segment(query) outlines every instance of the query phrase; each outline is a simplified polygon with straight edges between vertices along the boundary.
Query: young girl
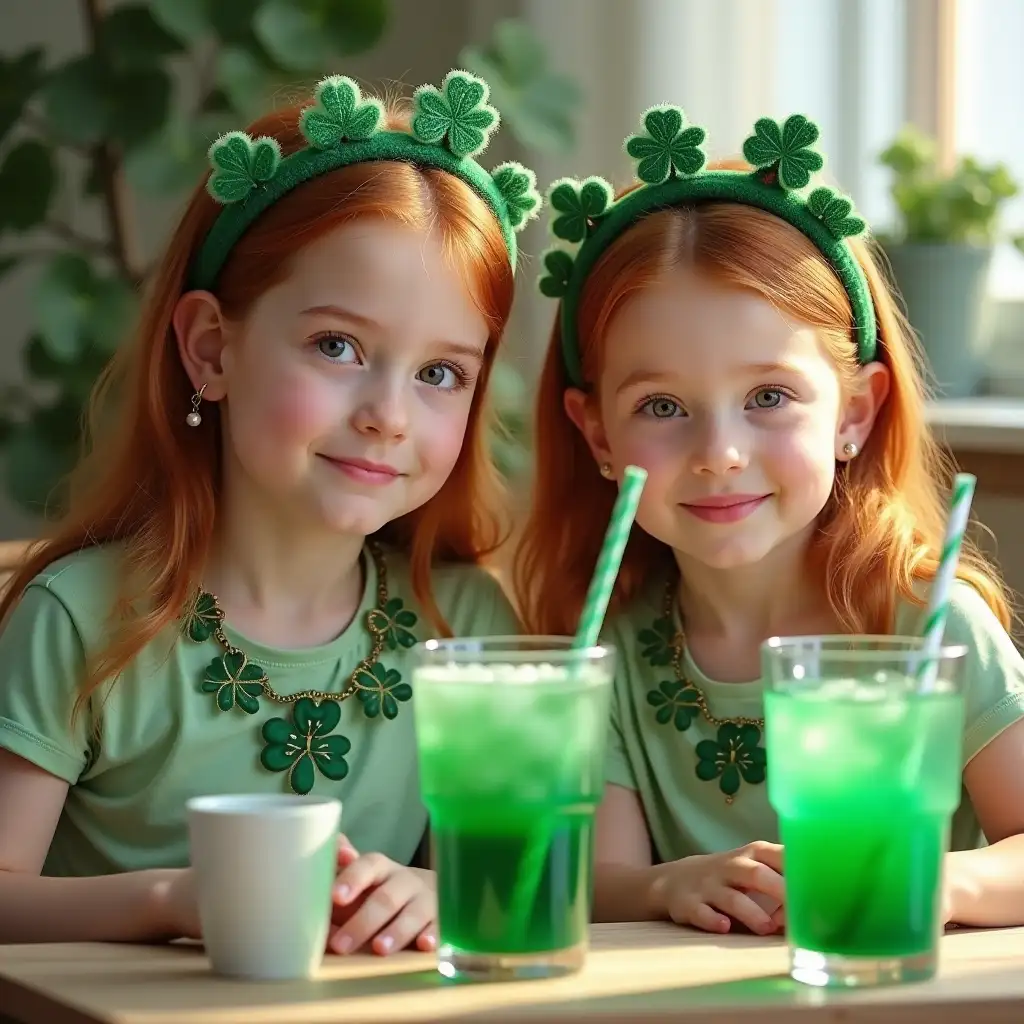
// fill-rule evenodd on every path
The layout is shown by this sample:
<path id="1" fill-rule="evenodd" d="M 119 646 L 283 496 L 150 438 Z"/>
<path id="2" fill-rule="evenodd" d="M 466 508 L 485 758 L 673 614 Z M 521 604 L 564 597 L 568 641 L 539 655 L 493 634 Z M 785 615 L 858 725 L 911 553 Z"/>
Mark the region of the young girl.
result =
<path id="1" fill-rule="evenodd" d="M 847 200 L 827 187 L 801 194 L 823 162 L 812 148 L 818 129 L 799 115 L 780 125 L 764 118 L 743 148 L 748 164 L 704 169 L 703 129 L 687 125 L 680 110 L 666 106 L 647 113 L 644 132 L 627 140 L 627 151 L 639 160 L 640 184 L 613 202 L 609 185 L 598 179 L 557 182 L 550 194 L 556 236 L 582 244 L 575 256 L 561 248 L 547 255 L 542 291 L 562 300 L 539 390 L 536 502 L 525 534 L 516 576 L 528 630 L 542 634 L 574 630 L 623 468 L 634 462 L 649 475 L 604 635 L 619 651 L 605 798 L 598 817 L 595 915 L 604 920 L 662 918 L 722 933 L 736 921 L 763 935 L 779 928 L 784 916 L 783 852 L 766 792 L 759 645 L 772 634 L 918 633 L 944 530 L 947 468 L 926 426 L 917 348 Z M 1006 633 L 1011 616 L 996 571 L 972 548 L 961 559 L 946 638 L 969 644 L 962 803 L 955 817 L 946 871 L 944 920 L 973 925 L 1024 924 L 1024 663 Z"/>
<path id="2" fill-rule="evenodd" d="M 476 564 L 500 541 L 498 480 L 488 455 L 485 387 L 514 294 L 515 232 L 539 205 L 532 173 L 510 163 L 489 173 L 474 161 L 497 122 L 483 82 L 453 71 L 441 87 L 417 89 L 412 116 L 363 97 L 351 79 L 322 81 L 311 106 L 279 110 L 211 147 L 212 175 L 193 194 L 148 292 L 136 343 L 117 358 L 97 396 L 92 452 L 74 477 L 69 512 L 16 575 L 0 608 L 0 941 L 146 940 L 199 934 L 188 863 L 185 802 L 194 795 L 225 792 L 331 794 L 345 805 L 332 949 L 431 947 L 435 901 L 431 873 L 408 867 L 426 831 L 414 764 L 409 648 L 434 633 L 487 634 L 515 632 L 517 623 L 497 584 Z"/>

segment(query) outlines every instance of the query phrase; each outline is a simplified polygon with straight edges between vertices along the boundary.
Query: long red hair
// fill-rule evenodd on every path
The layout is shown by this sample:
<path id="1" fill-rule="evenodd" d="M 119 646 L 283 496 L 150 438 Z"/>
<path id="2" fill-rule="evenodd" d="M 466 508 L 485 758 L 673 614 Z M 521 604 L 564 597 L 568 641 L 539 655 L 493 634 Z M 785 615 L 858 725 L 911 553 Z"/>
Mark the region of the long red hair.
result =
<path id="1" fill-rule="evenodd" d="M 953 469 L 927 429 L 924 411 L 925 395 L 920 349 L 869 246 L 856 238 L 851 243 L 870 285 L 879 324 L 879 359 L 891 370 L 891 388 L 862 453 L 845 467 L 821 516 L 814 546 L 832 608 L 846 632 L 889 633 L 899 599 L 919 603 L 914 583 L 935 577 L 947 513 L 943 488 Z M 840 281 L 810 239 L 781 219 L 750 206 L 719 202 L 654 212 L 622 235 L 604 253 L 584 286 L 578 317 L 578 335 L 586 380 L 598 382 L 607 327 L 623 302 L 673 268 L 686 265 L 720 283 L 765 297 L 787 317 L 817 326 L 844 383 L 851 384 L 858 365 L 851 329 L 852 309 Z M 561 357 L 561 336 L 557 320 L 540 380 L 536 417 L 536 479 L 532 511 L 522 536 L 514 576 L 520 608 L 529 632 L 567 634 L 575 630 L 617 491 L 615 485 L 602 477 L 584 440 L 564 411 L 563 396 L 569 384 Z M 614 593 L 612 608 L 622 606 L 673 559 L 668 547 L 636 527 L 632 531 Z M 957 574 L 976 588 L 1007 629 L 1011 618 L 1005 589 L 997 573 L 973 545 L 965 543 Z"/>
<path id="2" fill-rule="evenodd" d="M 179 356 L 170 320 L 196 253 L 221 208 L 201 185 L 196 188 L 150 282 L 134 341 L 119 351 L 99 381 L 91 400 L 86 433 L 88 450 L 70 479 L 68 511 L 47 537 L 33 546 L 0 602 L 1 624 L 35 575 L 57 559 L 90 546 L 121 541 L 125 552 L 118 602 L 112 613 L 109 643 L 89 661 L 77 707 L 106 679 L 116 678 L 138 653 L 180 617 L 197 585 L 214 530 L 220 483 L 221 428 L 216 404 L 204 409 L 201 427 L 191 428 L 184 423 L 192 388 Z M 490 337 L 460 456 L 446 484 L 428 503 L 384 527 L 379 537 L 409 553 L 414 592 L 438 630 L 449 633 L 431 592 L 431 567 L 435 560 L 478 563 L 503 541 L 502 483 L 489 455 L 485 398 L 488 375 L 513 302 L 513 275 L 500 227 L 484 201 L 465 182 L 443 171 L 397 162 L 374 162 L 343 167 L 301 185 L 277 202 L 250 228 L 231 253 L 214 291 L 229 317 L 239 320 L 262 294 L 288 276 L 291 257 L 315 239 L 358 218 L 378 217 L 440 232 L 444 248 L 490 324 Z M 287 154 L 305 145 L 298 128 L 300 104 L 279 110 L 252 123 L 249 134 L 274 136 Z M 386 118 L 389 128 L 406 128 L 408 111 L 390 104 Z"/>

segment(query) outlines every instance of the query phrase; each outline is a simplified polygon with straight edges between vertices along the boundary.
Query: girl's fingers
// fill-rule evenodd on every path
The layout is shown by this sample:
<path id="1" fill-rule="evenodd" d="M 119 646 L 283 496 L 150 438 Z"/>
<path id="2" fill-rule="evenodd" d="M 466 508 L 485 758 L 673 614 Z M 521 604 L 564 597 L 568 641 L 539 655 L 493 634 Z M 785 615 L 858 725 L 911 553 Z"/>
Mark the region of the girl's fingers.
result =
<path id="1" fill-rule="evenodd" d="M 438 945 L 436 923 L 432 921 L 417 937 L 415 944 L 417 949 L 424 952 L 431 952 L 436 950 Z"/>
<path id="2" fill-rule="evenodd" d="M 721 934 L 728 933 L 731 927 L 731 923 L 728 917 L 718 912 L 706 903 L 700 903 L 692 912 L 690 916 L 690 922 L 692 926 L 708 932 Z"/>
<path id="3" fill-rule="evenodd" d="M 756 934 L 765 935 L 771 934 L 774 930 L 770 915 L 745 894 L 731 888 L 724 887 L 708 901 L 716 908 L 742 924 Z"/>
<path id="4" fill-rule="evenodd" d="M 336 877 L 333 892 L 334 903 L 343 906 L 350 903 L 371 887 L 379 885 L 389 878 L 398 866 L 393 861 L 379 853 L 372 853 L 360 857 L 343 867 Z"/>
<path id="5" fill-rule="evenodd" d="M 774 869 L 756 859 L 740 858 L 730 862 L 724 874 L 724 881 L 730 886 L 740 889 L 761 893 L 780 904 L 785 900 L 785 886 L 783 877 Z"/>
<path id="6" fill-rule="evenodd" d="M 390 923 L 413 901 L 423 894 L 422 884 L 411 872 L 401 871 L 393 875 L 375 889 L 356 912 L 333 935 L 329 944 L 333 951 L 340 954 L 350 953 L 362 947 Z M 406 942 L 410 941 L 429 919 L 433 917 L 433 912 L 430 917 L 420 922 L 419 927 L 407 937 Z"/>
<path id="7" fill-rule="evenodd" d="M 428 927 L 432 926 L 436 911 L 436 902 L 431 895 L 421 890 L 405 907 L 372 941 L 373 952 L 383 955 L 406 948 L 421 936 Z"/>
<path id="8" fill-rule="evenodd" d="M 337 844 L 337 863 L 339 868 L 344 868 L 356 860 L 359 856 L 358 852 L 345 835 L 339 834 Z"/>

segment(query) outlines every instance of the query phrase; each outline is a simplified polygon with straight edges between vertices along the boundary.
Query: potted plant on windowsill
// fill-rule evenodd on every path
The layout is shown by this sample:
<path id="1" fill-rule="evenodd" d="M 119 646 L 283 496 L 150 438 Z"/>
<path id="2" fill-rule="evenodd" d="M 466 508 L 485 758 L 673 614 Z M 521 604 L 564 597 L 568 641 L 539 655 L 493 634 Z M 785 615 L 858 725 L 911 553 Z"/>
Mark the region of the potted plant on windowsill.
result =
<path id="1" fill-rule="evenodd" d="M 962 397 L 975 393 L 984 373 L 982 326 L 987 280 L 993 249 L 999 239 L 999 216 L 1004 203 L 1018 193 L 1018 186 L 1002 163 L 983 165 L 971 156 L 960 157 L 951 174 L 942 174 L 938 169 L 934 141 L 912 128 L 904 128 L 878 159 L 893 172 L 891 192 L 899 218 L 898 231 L 880 238 L 906 306 L 908 318 L 921 339 L 940 396 Z"/>

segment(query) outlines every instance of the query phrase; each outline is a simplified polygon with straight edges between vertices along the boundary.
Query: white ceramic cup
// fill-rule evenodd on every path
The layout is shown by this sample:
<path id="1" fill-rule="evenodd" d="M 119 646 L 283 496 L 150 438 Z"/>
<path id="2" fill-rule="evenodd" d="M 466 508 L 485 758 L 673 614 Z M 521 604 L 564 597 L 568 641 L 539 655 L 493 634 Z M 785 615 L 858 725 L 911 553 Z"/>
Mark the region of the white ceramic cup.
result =
<path id="1" fill-rule="evenodd" d="M 214 973 L 267 981 L 313 977 L 323 958 L 331 914 L 331 892 L 335 874 L 341 806 L 338 800 L 282 795 L 219 795 L 193 798 L 187 802 L 191 855 L 204 943 Z"/>

